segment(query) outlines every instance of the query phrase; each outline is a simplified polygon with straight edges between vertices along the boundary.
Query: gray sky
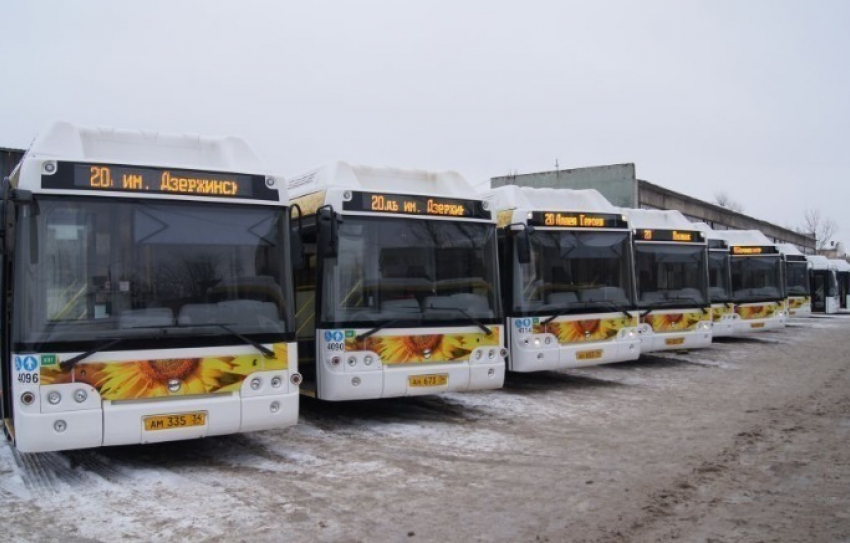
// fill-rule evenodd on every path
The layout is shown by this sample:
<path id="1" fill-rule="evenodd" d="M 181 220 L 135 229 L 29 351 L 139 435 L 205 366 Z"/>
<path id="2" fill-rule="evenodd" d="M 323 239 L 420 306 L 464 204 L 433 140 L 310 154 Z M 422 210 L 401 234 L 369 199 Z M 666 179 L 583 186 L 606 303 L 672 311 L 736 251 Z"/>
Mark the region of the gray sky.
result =
<path id="1" fill-rule="evenodd" d="M 585 1 L 484 0 L 248 2 L 148 1 L 144 2 L 0 0 L 0 146 L 24 147 L 55 118 L 86 124 L 246 137 L 268 164 L 288 176 L 335 159 L 375 165 L 458 170 L 476 184 L 492 176 L 553 169 L 556 157 L 563 168 L 635 161 L 640 178 L 711 201 L 722 190 L 743 206 L 746 213 L 786 226 L 800 225 L 804 208 L 817 208 L 840 224 L 838 240 L 850 243 L 850 104 L 850 2 L 841 0 Z"/>

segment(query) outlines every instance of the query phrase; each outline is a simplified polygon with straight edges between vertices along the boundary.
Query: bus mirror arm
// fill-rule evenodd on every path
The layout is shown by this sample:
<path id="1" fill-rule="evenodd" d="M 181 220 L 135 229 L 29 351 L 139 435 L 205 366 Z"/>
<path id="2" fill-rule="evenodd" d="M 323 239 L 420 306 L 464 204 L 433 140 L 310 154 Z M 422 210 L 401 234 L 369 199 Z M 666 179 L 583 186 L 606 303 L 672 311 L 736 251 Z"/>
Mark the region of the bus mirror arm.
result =
<path id="1" fill-rule="evenodd" d="M 304 270 L 306 263 L 306 256 L 302 236 L 302 228 L 303 230 L 302 220 L 303 212 L 298 204 L 292 204 L 289 209 L 290 221 L 289 220 L 290 228 L 290 243 L 292 268 L 295 270 Z M 293 225 L 293 221 L 292 212 L 297 209 L 298 212 L 297 219 L 297 226 Z"/>
<path id="2" fill-rule="evenodd" d="M 338 227 L 340 221 L 337 214 L 333 210 L 332 205 L 326 205 L 318 208 L 319 239 L 322 240 L 322 255 L 327 258 L 336 258 L 338 251 L 339 236 Z"/>
<path id="3" fill-rule="evenodd" d="M 515 245 L 517 253 L 517 259 L 520 264 L 527 264 L 531 262 L 530 235 L 533 231 L 533 227 L 522 223 L 509 224 L 508 227 L 515 237 L 516 241 Z M 514 226 L 521 226 L 522 230 L 514 230 L 510 228 Z"/>

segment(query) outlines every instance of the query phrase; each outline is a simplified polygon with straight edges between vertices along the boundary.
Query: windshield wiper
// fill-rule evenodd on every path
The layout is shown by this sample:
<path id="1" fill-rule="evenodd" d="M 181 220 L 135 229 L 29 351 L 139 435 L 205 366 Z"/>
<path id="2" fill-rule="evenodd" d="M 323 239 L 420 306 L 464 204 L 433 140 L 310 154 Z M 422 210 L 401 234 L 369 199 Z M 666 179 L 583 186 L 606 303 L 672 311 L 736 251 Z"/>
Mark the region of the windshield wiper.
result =
<path id="1" fill-rule="evenodd" d="M 66 360 L 61 361 L 59 365 L 60 369 L 64 371 L 74 368 L 76 364 L 95 353 L 105 350 L 121 342 L 127 338 L 114 338 L 94 347 L 88 351 L 85 352 Z"/>
<path id="2" fill-rule="evenodd" d="M 699 309 L 705 314 L 709 312 L 704 305 L 700 305 L 700 301 L 692 297 L 677 297 L 654 303 L 656 305 L 662 307 L 666 305 L 677 305 L 680 300 L 686 300 L 693 301 L 698 309 Z M 642 318 L 650 314 L 654 310 L 659 308 L 657 307 L 648 309 L 640 315 Z"/>
<path id="3" fill-rule="evenodd" d="M 258 342 L 248 337 L 237 332 L 225 324 L 217 323 L 206 323 L 199 326 L 208 325 L 217 326 L 231 334 L 237 338 L 254 347 L 263 354 L 265 358 L 275 358 L 274 351 L 264 346 Z"/>
<path id="4" fill-rule="evenodd" d="M 467 312 L 463 309 L 458 307 L 438 307 L 430 306 L 426 308 L 438 311 L 445 310 L 453 310 L 457 311 L 461 313 L 470 321 L 482 330 L 488 335 L 492 335 L 493 333 L 492 329 L 488 327 Z"/>
<path id="5" fill-rule="evenodd" d="M 359 341 L 365 339 L 374 334 L 382 329 L 395 323 L 406 319 L 400 318 L 396 318 L 384 321 L 383 321 L 371 329 L 356 336 L 355 339 Z"/>
<path id="6" fill-rule="evenodd" d="M 582 308 L 598 308 L 604 304 L 606 304 L 630 318 L 633 316 L 625 310 L 626 309 L 610 300 L 596 300 L 598 301 L 586 302 L 574 302 L 570 304 L 572 307 L 567 308 L 560 310 L 540 323 L 546 325 L 559 317 L 570 313 L 573 309 Z"/>

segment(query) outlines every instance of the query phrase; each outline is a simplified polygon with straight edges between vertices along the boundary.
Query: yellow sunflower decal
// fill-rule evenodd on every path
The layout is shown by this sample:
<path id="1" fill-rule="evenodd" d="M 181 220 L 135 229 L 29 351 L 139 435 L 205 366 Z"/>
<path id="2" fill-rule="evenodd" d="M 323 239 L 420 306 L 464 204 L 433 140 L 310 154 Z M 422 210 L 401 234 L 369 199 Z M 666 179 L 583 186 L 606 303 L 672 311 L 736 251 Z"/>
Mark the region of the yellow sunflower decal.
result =
<path id="1" fill-rule="evenodd" d="M 713 321 L 717 322 L 721 320 L 723 315 L 727 314 L 732 312 L 732 309 L 725 304 L 721 304 L 723 305 L 713 306 L 711 312 Z"/>
<path id="2" fill-rule="evenodd" d="M 356 351 L 365 350 L 372 351 L 378 354 L 384 364 L 399 364 L 432 362 L 459 361 L 466 360 L 474 348 L 485 345 L 498 345 L 498 330 L 494 328 L 494 333 L 490 335 L 480 334 L 445 334 L 394 336 L 371 336 L 365 339 L 347 338 L 345 345 L 346 351 Z"/>
<path id="3" fill-rule="evenodd" d="M 772 316 L 778 309 L 779 305 L 775 303 L 768 303 L 770 304 L 765 304 L 746 306 L 740 306 L 735 309 L 742 319 L 747 320 L 767 318 Z"/>
<path id="4" fill-rule="evenodd" d="M 237 391 L 246 377 L 252 373 L 263 370 L 287 369 L 288 365 L 287 345 L 283 343 L 273 345 L 274 358 L 267 359 L 261 355 L 249 355 L 197 358 L 181 358 L 83 364 L 76 366 L 72 370 L 64 371 L 58 366 L 41 369 L 41 381 L 44 385 L 73 382 L 83 382 L 95 387 L 104 400 L 120 400 L 150 398 L 177 395 L 193 395 Z M 180 390 L 173 393 L 168 391 L 168 382 L 175 378 L 181 382 Z"/>
<path id="5" fill-rule="evenodd" d="M 696 312 L 670 313 L 659 314 L 655 313 L 643 317 L 643 322 L 650 324 L 654 332 L 679 332 L 693 329 L 702 318 L 702 313 L 698 311 Z"/>
<path id="6" fill-rule="evenodd" d="M 572 343 L 604 341 L 612 338 L 623 328 L 635 325 L 633 319 L 623 317 L 607 319 L 590 319 L 552 322 L 545 325 L 535 325 L 535 333 L 553 333 L 561 344 Z"/>

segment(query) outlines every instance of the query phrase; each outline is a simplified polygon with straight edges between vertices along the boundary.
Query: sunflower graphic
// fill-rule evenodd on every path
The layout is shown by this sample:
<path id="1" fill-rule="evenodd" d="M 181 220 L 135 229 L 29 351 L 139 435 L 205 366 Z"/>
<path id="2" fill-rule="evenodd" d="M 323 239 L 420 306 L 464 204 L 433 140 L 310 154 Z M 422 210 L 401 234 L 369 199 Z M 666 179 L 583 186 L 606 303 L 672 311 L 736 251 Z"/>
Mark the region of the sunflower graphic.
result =
<path id="1" fill-rule="evenodd" d="M 701 319 L 701 312 L 686 312 L 684 313 L 675 313 L 651 314 L 643 317 L 643 321 L 651 325 L 652 329 L 656 332 L 679 332 L 693 329 Z"/>
<path id="2" fill-rule="evenodd" d="M 179 358 L 84 364 L 76 366 L 72 370 L 64 371 L 59 368 L 42 368 L 42 384 L 54 384 L 72 382 L 83 382 L 95 387 L 104 400 L 118 400 L 151 398 L 178 395 L 193 395 L 237 391 L 246 377 L 252 373 L 263 370 L 286 369 L 288 364 L 286 343 L 273 345 L 274 359 L 267 359 L 260 355 L 249 355 L 199 358 Z M 181 382 L 181 389 L 173 393 L 168 390 L 168 382 L 175 379 Z"/>
<path id="3" fill-rule="evenodd" d="M 772 303 L 770 304 L 765 304 L 748 306 L 744 306 L 736 308 L 738 313 L 742 319 L 747 320 L 767 318 L 773 315 L 777 308 L 777 304 Z"/>
<path id="4" fill-rule="evenodd" d="M 401 364 L 446 361 L 460 361 L 466 359 L 474 348 L 486 345 L 498 345 L 498 331 L 494 330 L 492 336 L 481 334 L 454 334 L 450 335 L 442 334 L 398 336 L 371 336 L 365 339 L 351 338 L 346 341 L 346 351 L 372 351 L 378 354 L 384 364 Z"/>
<path id="5" fill-rule="evenodd" d="M 546 326 L 547 330 L 558 338 L 559 343 L 573 343 L 603 341 L 607 340 L 615 336 L 623 328 L 632 324 L 631 319 L 621 318 L 615 319 L 592 319 L 565 321 L 550 323 Z"/>

